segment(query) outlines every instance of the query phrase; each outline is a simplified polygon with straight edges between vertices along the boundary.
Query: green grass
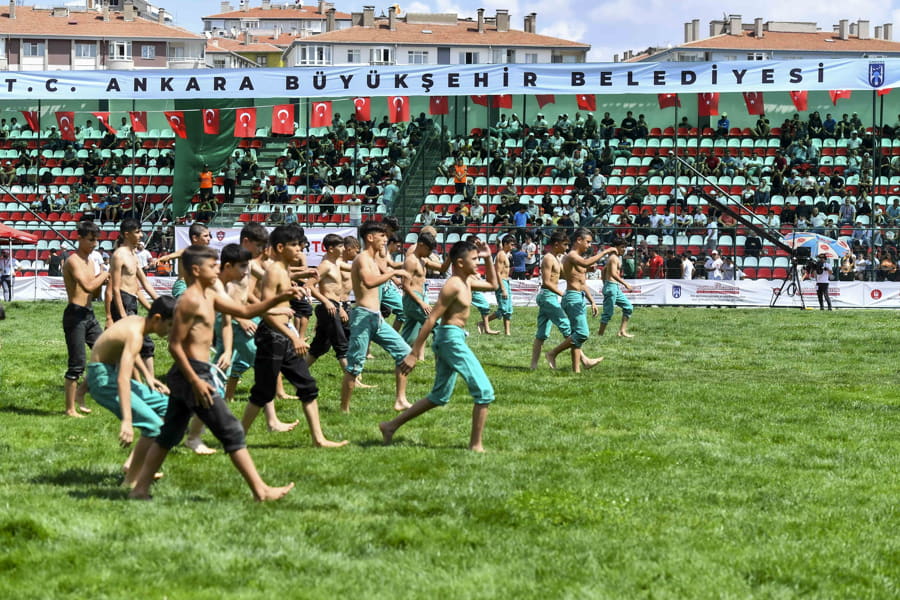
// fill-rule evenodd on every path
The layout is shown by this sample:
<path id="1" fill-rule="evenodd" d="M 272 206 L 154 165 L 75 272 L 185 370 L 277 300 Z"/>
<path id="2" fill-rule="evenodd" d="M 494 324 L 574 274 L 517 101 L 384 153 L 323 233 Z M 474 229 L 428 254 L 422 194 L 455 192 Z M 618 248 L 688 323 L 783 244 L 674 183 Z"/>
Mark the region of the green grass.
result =
<path id="1" fill-rule="evenodd" d="M 380 388 L 356 392 L 351 416 L 337 411 L 340 375 L 334 359 L 323 359 L 312 369 L 320 381 L 323 428 L 331 439 L 351 439 L 349 448 L 328 451 L 312 449 L 304 426 L 289 434 L 267 434 L 259 421 L 247 439 L 263 478 L 274 485 L 296 480 L 298 488 L 277 504 L 257 505 L 224 454 L 201 458 L 179 449 L 168 458 L 153 503 L 126 502 L 118 470 L 127 453 L 116 446 L 116 418 L 97 407 L 89 419 L 71 420 L 61 416 L 65 356 L 59 303 L 13 303 L 0 327 L 0 550 L 0 597 L 7 598 L 591 598 L 896 598 L 900 592 L 898 413 L 895 312 L 638 308 L 633 319 L 634 340 L 591 337 L 586 351 L 607 356 L 603 365 L 583 374 L 526 370 L 534 326 L 535 309 L 516 309 L 512 338 L 469 337 L 498 391 L 485 431 L 486 456 L 466 452 L 472 404 L 462 383 L 448 408 L 431 412 L 400 430 L 394 447 L 381 447 L 376 423 L 390 416 L 392 377 L 389 359 L 380 351 L 365 373 Z M 410 381 L 411 400 L 430 390 L 433 362 L 418 366 Z M 303 418 L 297 402 L 280 402 L 281 418 Z M 159 372 L 171 365 L 164 343 L 158 343 Z M 252 377 L 246 378 L 234 410 L 240 415 Z"/>

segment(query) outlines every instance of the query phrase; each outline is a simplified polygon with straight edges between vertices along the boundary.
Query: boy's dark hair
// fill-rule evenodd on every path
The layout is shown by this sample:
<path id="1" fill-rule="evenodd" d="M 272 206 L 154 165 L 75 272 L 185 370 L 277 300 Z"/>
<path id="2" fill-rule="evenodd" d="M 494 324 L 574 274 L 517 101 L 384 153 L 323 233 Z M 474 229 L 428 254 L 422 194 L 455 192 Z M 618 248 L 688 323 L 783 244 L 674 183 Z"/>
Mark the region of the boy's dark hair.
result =
<path id="1" fill-rule="evenodd" d="M 182 258 L 184 265 L 186 271 L 190 271 L 194 265 L 198 265 L 205 260 L 210 259 L 218 260 L 218 254 L 215 249 L 209 246 L 195 245 L 191 245 L 186 248 L 182 254 Z"/>
<path id="2" fill-rule="evenodd" d="M 121 221 L 119 229 L 120 233 L 122 234 L 136 230 L 140 230 L 141 226 L 140 222 L 135 219 L 131 218 L 126 218 Z"/>
<path id="3" fill-rule="evenodd" d="M 343 239 L 343 243 L 346 248 L 359 248 L 360 246 L 359 240 L 353 236 L 347 236 Z"/>
<path id="4" fill-rule="evenodd" d="M 402 239 L 398 236 L 397 235 L 392 233 L 389 237 L 388 240 L 388 244 L 402 244 Z"/>
<path id="5" fill-rule="evenodd" d="M 288 225 L 279 225 L 270 233 L 269 242 L 271 247 L 276 249 L 279 244 L 286 245 L 292 242 L 302 243 L 306 239 L 302 229 Z"/>
<path id="6" fill-rule="evenodd" d="M 394 216 L 386 216 L 383 220 L 383 222 L 390 231 L 395 232 L 400 229 L 399 220 Z"/>
<path id="7" fill-rule="evenodd" d="M 251 253 L 240 245 L 232 243 L 227 245 L 222 248 L 219 259 L 221 265 L 223 266 L 227 264 L 236 265 L 250 261 L 252 257 Z"/>
<path id="8" fill-rule="evenodd" d="M 382 222 L 372 220 L 368 220 L 361 225 L 359 229 L 359 237 L 364 240 L 368 234 L 375 233 L 383 233 L 388 234 L 388 227 Z"/>
<path id="9" fill-rule="evenodd" d="M 153 302 L 148 311 L 148 318 L 158 314 L 164 320 L 171 320 L 174 314 L 176 299 L 170 295 L 159 295 Z"/>
<path id="10" fill-rule="evenodd" d="M 242 229 L 240 233 L 239 241 L 242 242 L 246 239 L 256 243 L 267 243 L 269 239 L 269 233 L 265 227 L 258 223 L 247 223 Z"/>
<path id="11" fill-rule="evenodd" d="M 549 239 L 549 244 L 553 245 L 557 243 L 563 242 L 568 240 L 568 237 L 565 231 L 557 230 L 552 233 Z"/>
<path id="12" fill-rule="evenodd" d="M 623 247 L 627 246 L 627 241 L 623 238 L 616 238 L 613 243 L 612 245 L 615 247 Z"/>
<path id="13" fill-rule="evenodd" d="M 201 223 L 193 223 L 189 228 L 189 239 L 193 240 L 194 238 L 198 237 L 206 230 L 208 230 L 208 228 L 205 224 Z"/>
<path id="14" fill-rule="evenodd" d="M 434 236 L 428 232 L 424 232 L 418 236 L 417 243 L 425 246 L 432 250 L 436 247 L 436 241 Z"/>
<path id="15" fill-rule="evenodd" d="M 501 241 L 501 245 L 505 245 L 509 243 L 513 243 L 514 244 L 516 240 L 515 236 L 511 234 L 508 234 L 502 238 Z"/>
<path id="16" fill-rule="evenodd" d="M 81 220 L 76 226 L 77 237 L 85 238 L 91 235 L 98 235 L 100 231 L 99 226 L 94 221 L 86 220 Z"/>
<path id="17" fill-rule="evenodd" d="M 572 239 L 575 240 L 581 239 L 589 236 L 593 236 L 590 230 L 586 228 L 578 228 L 573 232 Z"/>
<path id="18" fill-rule="evenodd" d="M 470 242 L 462 240 L 455 243 L 451 248 L 449 254 L 449 258 L 451 262 L 455 262 L 456 260 L 464 257 L 473 250 L 476 250 L 476 246 Z"/>
<path id="19" fill-rule="evenodd" d="M 327 250 L 336 246 L 344 244 L 344 239 L 336 234 L 327 234 L 323 239 L 322 244 L 324 249 Z"/>

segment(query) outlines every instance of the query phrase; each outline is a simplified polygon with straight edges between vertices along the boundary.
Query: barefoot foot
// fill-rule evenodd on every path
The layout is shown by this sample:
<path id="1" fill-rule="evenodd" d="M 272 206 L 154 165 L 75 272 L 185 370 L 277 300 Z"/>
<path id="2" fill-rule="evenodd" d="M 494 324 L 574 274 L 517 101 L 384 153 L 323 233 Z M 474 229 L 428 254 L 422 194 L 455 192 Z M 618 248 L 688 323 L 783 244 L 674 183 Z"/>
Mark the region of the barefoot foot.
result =
<path id="1" fill-rule="evenodd" d="M 384 445 L 391 445 L 393 436 L 396 430 L 390 426 L 389 422 L 382 422 L 379 424 L 379 428 L 383 436 L 383 441 Z"/>
<path id="2" fill-rule="evenodd" d="M 599 357 L 594 359 L 588 358 L 584 358 L 582 362 L 585 369 L 590 369 L 592 368 L 604 360 L 604 357 Z"/>
<path id="3" fill-rule="evenodd" d="M 629 338 L 633 338 L 634 336 L 635 335 L 625 332 L 618 332 L 617 336 L 618 335 L 620 337 Z"/>
<path id="4" fill-rule="evenodd" d="M 474 446 L 470 446 L 469 449 L 474 452 L 482 453 L 486 452 L 485 451 L 482 445 L 478 445 Z"/>
<path id="5" fill-rule="evenodd" d="M 291 423 L 286 423 L 279 421 L 275 423 L 268 425 L 268 431 L 276 433 L 288 432 L 294 429 L 298 424 L 300 420 L 296 420 Z"/>
<path id="6" fill-rule="evenodd" d="M 556 357 L 549 352 L 548 352 L 544 355 L 551 368 L 551 369 L 556 370 L 556 365 L 555 361 Z"/>
<path id="7" fill-rule="evenodd" d="M 409 408 L 410 408 L 411 404 L 404 398 L 396 400 L 393 409 L 398 412 L 401 412 Z"/>
<path id="8" fill-rule="evenodd" d="M 371 389 L 379 387 L 377 385 L 373 385 L 365 384 L 362 382 L 361 378 L 358 377 L 355 381 L 354 386 L 358 388 L 365 389 Z"/>
<path id="9" fill-rule="evenodd" d="M 89 408 L 85 405 L 79 405 L 77 410 L 85 414 L 91 414 L 93 410 Z"/>
<path id="10" fill-rule="evenodd" d="M 276 399 L 281 400 L 297 400 L 299 396 L 289 394 L 285 392 L 281 392 L 283 393 L 276 394 Z"/>
<path id="11" fill-rule="evenodd" d="M 315 447 L 324 448 L 337 448 L 345 446 L 349 444 L 348 440 L 337 442 L 331 441 L 323 438 L 323 439 L 318 441 L 314 440 Z"/>
<path id="12" fill-rule="evenodd" d="M 282 498 L 290 492 L 294 488 L 295 484 L 292 482 L 286 486 L 280 487 L 271 487 L 267 486 L 258 497 L 254 498 L 259 502 L 274 501 Z"/>
<path id="13" fill-rule="evenodd" d="M 184 446 L 192 450 L 195 454 L 202 455 L 210 455 L 214 454 L 218 451 L 205 445 L 202 440 L 189 438 L 184 442 Z"/>
<path id="14" fill-rule="evenodd" d="M 68 410 L 65 412 L 66 416 L 76 418 L 84 418 L 85 415 L 79 413 L 75 410 L 70 411 Z"/>

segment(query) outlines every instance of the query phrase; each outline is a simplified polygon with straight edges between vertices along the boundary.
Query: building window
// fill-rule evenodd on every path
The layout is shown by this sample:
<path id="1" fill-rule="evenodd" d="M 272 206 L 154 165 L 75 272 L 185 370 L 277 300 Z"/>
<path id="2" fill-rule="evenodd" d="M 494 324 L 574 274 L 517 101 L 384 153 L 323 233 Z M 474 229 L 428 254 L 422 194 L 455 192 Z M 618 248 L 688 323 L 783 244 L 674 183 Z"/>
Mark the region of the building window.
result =
<path id="1" fill-rule="evenodd" d="M 22 55 L 25 57 L 44 57 L 44 42 L 30 41 L 23 41 L 22 46 Z"/>
<path id="2" fill-rule="evenodd" d="M 414 64 L 425 65 L 429 63 L 428 51 L 408 51 L 408 64 Z"/>
<path id="3" fill-rule="evenodd" d="M 371 48 L 369 54 L 369 63 L 373 65 L 388 65 L 393 64 L 392 50 L 389 48 Z"/>
<path id="4" fill-rule="evenodd" d="M 226 68 L 226 61 L 223 59 L 214 59 L 213 64 L 213 68 L 218 69 L 222 69 Z"/>
<path id="5" fill-rule="evenodd" d="M 241 29 L 258 29 L 260 24 L 258 20 L 241 20 Z"/>
<path id="6" fill-rule="evenodd" d="M 358 49 L 351 49 L 347 51 L 347 63 L 358 64 L 356 63 L 361 63 L 361 51 Z"/>
<path id="7" fill-rule="evenodd" d="M 325 65 L 330 64 L 331 60 L 330 52 L 332 48 L 325 46 L 301 46 L 299 50 L 299 55 L 297 64 L 302 65 Z"/>
<path id="8" fill-rule="evenodd" d="M 536 64 L 538 61 L 538 54 L 536 53 L 525 53 L 524 58 L 524 62 L 528 64 Z"/>
<path id="9" fill-rule="evenodd" d="M 562 58 L 562 63 L 574 63 L 578 62 L 578 57 L 574 55 L 563 55 Z"/>
<path id="10" fill-rule="evenodd" d="M 152 60 L 156 58 L 156 50 L 155 46 L 149 45 L 143 45 L 141 48 L 141 59 Z"/>
<path id="11" fill-rule="evenodd" d="M 131 42 L 123 41 L 118 41 L 109 43 L 109 58 L 116 60 L 129 60 L 132 58 L 131 49 Z"/>
<path id="12" fill-rule="evenodd" d="M 459 55 L 459 64 L 479 64 L 479 52 L 460 52 Z"/>
<path id="13" fill-rule="evenodd" d="M 97 55 L 97 45 L 93 42 L 75 42 L 75 56 L 78 58 L 95 58 Z"/>
<path id="14" fill-rule="evenodd" d="M 266 55 L 257 55 L 256 58 L 256 64 L 261 67 L 266 67 L 268 64 L 268 56 Z"/>
<path id="15" fill-rule="evenodd" d="M 754 60 L 758 61 L 767 60 L 766 54 L 761 52 L 752 52 L 747 55 L 747 60 Z"/>
<path id="16" fill-rule="evenodd" d="M 182 46 L 169 46 L 168 51 L 168 56 L 169 60 L 183 60 L 185 57 L 185 48 Z"/>

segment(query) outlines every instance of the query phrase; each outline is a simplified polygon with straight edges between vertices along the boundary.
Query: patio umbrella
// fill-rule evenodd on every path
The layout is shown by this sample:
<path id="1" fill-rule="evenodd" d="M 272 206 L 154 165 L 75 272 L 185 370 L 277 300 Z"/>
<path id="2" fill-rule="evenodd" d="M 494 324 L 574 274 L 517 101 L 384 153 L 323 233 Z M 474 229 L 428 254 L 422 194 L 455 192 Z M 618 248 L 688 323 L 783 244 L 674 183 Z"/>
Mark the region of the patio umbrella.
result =
<path id="1" fill-rule="evenodd" d="M 817 256 L 823 253 L 827 258 L 834 259 L 839 259 L 850 252 L 850 247 L 844 240 L 835 240 L 829 237 L 814 233 L 806 232 L 796 232 L 784 236 L 780 241 L 794 248 L 808 247 L 811 251 L 811 256 Z"/>

